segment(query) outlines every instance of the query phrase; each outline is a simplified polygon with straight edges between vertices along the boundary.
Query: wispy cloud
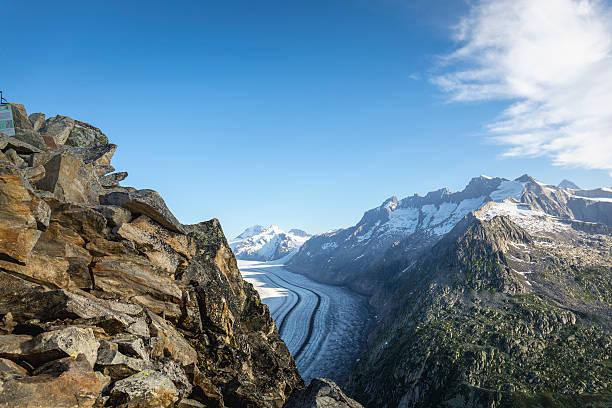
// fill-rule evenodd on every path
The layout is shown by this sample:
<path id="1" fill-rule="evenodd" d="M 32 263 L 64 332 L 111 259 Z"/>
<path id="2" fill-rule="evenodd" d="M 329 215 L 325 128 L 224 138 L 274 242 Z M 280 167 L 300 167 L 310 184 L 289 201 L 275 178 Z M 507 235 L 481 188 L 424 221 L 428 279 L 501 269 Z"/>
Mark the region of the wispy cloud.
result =
<path id="1" fill-rule="evenodd" d="M 442 73 L 433 78 L 434 83 L 446 92 L 452 102 L 510 100 L 509 106 L 488 128 L 495 141 L 508 145 L 505 156 L 550 156 L 555 164 L 607 170 L 612 176 L 612 17 L 610 3 L 593 0 L 482 0 L 472 4 L 469 12 L 458 25 L 455 32 L 458 49 L 442 58 Z"/>

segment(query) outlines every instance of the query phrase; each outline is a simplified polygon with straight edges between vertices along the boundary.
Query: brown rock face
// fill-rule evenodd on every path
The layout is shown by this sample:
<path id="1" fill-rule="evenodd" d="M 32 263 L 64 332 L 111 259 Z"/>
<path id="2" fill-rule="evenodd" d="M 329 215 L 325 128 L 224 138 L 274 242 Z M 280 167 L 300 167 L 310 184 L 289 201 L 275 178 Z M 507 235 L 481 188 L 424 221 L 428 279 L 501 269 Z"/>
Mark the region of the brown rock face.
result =
<path id="1" fill-rule="evenodd" d="M 28 183 L 14 166 L 0 164 L 0 259 L 5 261 L 25 264 L 32 249 L 36 243 L 41 233 L 41 229 L 48 225 L 49 208 L 43 201 L 39 199 L 29 187 Z"/>
<path id="2" fill-rule="evenodd" d="M 45 177 L 36 184 L 39 189 L 51 192 L 61 201 L 80 203 L 98 203 L 99 197 L 103 190 L 94 172 L 92 164 L 86 164 L 76 156 L 70 152 L 65 152 L 54 156 L 44 165 L 45 171 Z"/>
<path id="3" fill-rule="evenodd" d="M 281 408 L 293 390 L 304 385 L 268 311 L 251 285 L 244 282 L 217 219 L 190 226 L 182 226 L 156 192 L 117 186 L 126 172 L 99 178 L 114 170 L 110 163 L 115 148 L 98 128 L 59 115 L 44 122 L 43 114 L 28 115 L 18 106 L 20 125 L 34 145 L 13 137 L 0 136 L 0 407 L 252 407 Z"/>
<path id="4" fill-rule="evenodd" d="M 47 407 L 68 408 L 92 407 L 102 390 L 102 385 L 97 374 L 92 369 L 83 355 L 75 359 L 70 357 L 54 361 L 48 365 L 43 367 L 34 375 L 11 379 L 1 384 L 2 390 L 0 394 L 0 407 L 12 407 L 35 408 Z"/>

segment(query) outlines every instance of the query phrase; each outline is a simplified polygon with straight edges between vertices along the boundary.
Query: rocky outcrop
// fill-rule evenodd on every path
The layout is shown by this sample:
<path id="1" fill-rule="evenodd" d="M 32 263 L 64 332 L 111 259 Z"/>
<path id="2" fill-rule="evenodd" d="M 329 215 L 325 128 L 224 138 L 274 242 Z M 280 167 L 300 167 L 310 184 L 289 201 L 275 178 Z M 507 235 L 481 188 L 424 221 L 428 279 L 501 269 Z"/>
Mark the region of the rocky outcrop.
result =
<path id="1" fill-rule="evenodd" d="M 282 407 L 293 391 L 304 386 L 290 354 L 279 335 L 267 309 L 251 285 L 242 280 L 233 255 L 217 219 L 190 226 L 181 225 L 157 192 L 119 186 L 126 173 L 104 176 L 113 170 L 110 161 L 116 148 L 98 128 L 60 115 L 45 121 L 42 113 L 28 116 L 22 106 L 14 105 L 17 131 L 35 136 L 26 140 L 0 135 L 0 407 Z"/>
<path id="2" fill-rule="evenodd" d="M 390 279 L 371 299 L 379 314 L 379 323 L 375 332 L 370 335 L 369 350 L 355 366 L 349 390 L 368 407 L 482 407 L 565 406 L 607 406 L 611 404 L 612 370 L 610 366 L 612 339 L 612 263 L 608 255 L 612 249 L 612 241 L 608 236 L 584 233 L 564 226 L 561 233 L 556 229 L 527 231 L 505 216 L 481 219 L 482 213 L 477 212 L 467 217 L 416 262 L 398 265 L 390 261 L 384 268 Z"/>
<path id="3" fill-rule="evenodd" d="M 306 389 L 295 391 L 284 408 L 362 408 L 362 405 L 345 395 L 343 391 L 331 380 L 323 378 L 314 378 Z"/>

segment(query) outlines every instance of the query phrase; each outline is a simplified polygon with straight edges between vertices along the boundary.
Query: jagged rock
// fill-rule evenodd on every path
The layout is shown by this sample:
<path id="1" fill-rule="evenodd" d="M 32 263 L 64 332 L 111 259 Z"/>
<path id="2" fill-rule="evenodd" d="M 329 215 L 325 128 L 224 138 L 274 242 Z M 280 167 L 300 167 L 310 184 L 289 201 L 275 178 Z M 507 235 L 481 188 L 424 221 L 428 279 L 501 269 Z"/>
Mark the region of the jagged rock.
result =
<path id="1" fill-rule="evenodd" d="M 96 166 L 95 169 L 96 175 L 99 177 L 106 175 L 115 171 L 115 169 L 113 166 L 107 165 L 109 166 Z"/>
<path id="2" fill-rule="evenodd" d="M 102 205 L 94 208 L 98 211 L 106 218 L 108 222 L 111 227 L 118 227 L 122 226 L 122 224 L 130 222 L 132 218 L 130 211 L 118 206 L 108 205 Z"/>
<path id="3" fill-rule="evenodd" d="M 1 385 L 0 400 L 0 407 L 20 407 L 29 408 L 46 407 L 79 408 L 92 407 L 102 390 L 102 385 L 98 377 L 92 370 L 86 358 L 81 355 L 76 358 L 70 357 L 51 362 L 37 371 L 36 375 L 12 379 L 5 382 Z"/>
<path id="4" fill-rule="evenodd" d="M 85 241 L 92 241 L 106 235 L 108 231 L 105 217 L 94 209 L 91 205 L 75 203 L 67 203 L 59 201 L 55 198 L 46 200 L 52 209 L 52 221 L 55 221 L 66 227 L 78 232 L 82 236 Z"/>
<path id="5" fill-rule="evenodd" d="M 38 188 L 44 190 L 52 192 L 59 200 L 78 203 L 93 203 L 97 205 L 102 189 L 96 177 L 91 164 L 86 164 L 79 158 L 67 150 L 66 152 L 57 154 L 44 164 L 45 170 L 45 177 L 36 184 Z"/>
<path id="6" fill-rule="evenodd" d="M 29 115 L 29 120 L 31 124 L 34 131 L 39 131 L 45 127 L 46 125 L 45 118 L 45 114 L 43 113 L 33 113 Z"/>
<path id="7" fill-rule="evenodd" d="M 191 364 L 186 367 L 187 374 L 189 375 L 190 379 L 194 386 L 194 394 L 198 395 L 193 398 L 198 398 L 213 406 L 219 406 L 221 407 L 225 406 L 223 394 L 220 392 L 219 388 L 214 385 L 209 377 L 205 376 L 198 368 L 196 364 Z"/>
<path id="8" fill-rule="evenodd" d="M 66 145 L 78 147 L 100 146 L 108 144 L 108 139 L 101 130 L 89 124 L 75 120 L 74 123 L 74 127 L 70 133 L 65 143 Z"/>
<path id="9" fill-rule="evenodd" d="M 49 221 L 49 207 L 32 192 L 24 183 L 27 183 L 16 168 L 0 164 L 0 201 L 2 205 L 0 209 L 0 259 L 10 262 L 14 262 L 24 265 L 41 233 L 40 229 L 45 227 Z"/>
<path id="10" fill-rule="evenodd" d="M 21 358 L 25 350 L 29 349 L 32 337 L 28 335 L 22 335 L 10 334 L 8 335 L 0 335 L 0 357 L 12 360 L 16 360 Z"/>
<path id="11" fill-rule="evenodd" d="M 92 368 L 96 361 L 98 348 L 100 343 L 95 339 L 93 332 L 91 328 L 80 328 L 71 326 L 66 328 L 42 333 L 23 345 L 21 358 L 36 366 L 38 366 L 48 361 L 69 356 L 74 357 L 83 354 Z"/>
<path id="12" fill-rule="evenodd" d="M 4 152 L 7 158 L 14 164 L 18 167 L 25 167 L 26 164 L 24 160 L 19 156 L 18 155 L 16 151 L 12 149 L 9 149 Z"/>
<path id="13" fill-rule="evenodd" d="M 32 130 L 32 126 L 27 115 L 24 105 L 21 104 L 9 103 L 11 107 L 12 111 L 13 120 L 16 133 L 21 130 Z"/>
<path id="14" fill-rule="evenodd" d="M 164 237 L 155 233 L 158 232 L 163 233 L 152 226 L 149 218 L 145 216 L 141 216 L 130 223 L 123 223 L 116 233 L 126 239 L 138 244 L 139 250 L 145 254 L 151 262 L 158 266 L 170 274 L 174 274 L 181 260 L 180 255 L 163 239 Z M 171 235 L 167 233 L 164 235 Z"/>
<path id="15" fill-rule="evenodd" d="M 314 378 L 308 387 L 302 390 L 295 391 L 285 405 L 284 408 L 363 408 L 362 405 L 348 397 L 344 393 L 333 381 L 323 378 Z"/>
<path id="16" fill-rule="evenodd" d="M 142 371 L 148 368 L 152 368 L 152 365 L 146 360 L 136 358 L 124 355 L 120 352 L 117 344 L 106 341 L 103 341 L 98 352 L 95 368 L 102 373 L 111 377 L 112 382 L 120 380 Z"/>
<path id="17" fill-rule="evenodd" d="M 172 406 L 178 399 L 178 391 L 172 381 L 158 371 L 150 370 L 146 370 L 141 373 L 136 374 L 122 380 L 116 382 L 111 391 L 111 402 L 114 406 L 128 408 L 163 408 Z"/>
<path id="18" fill-rule="evenodd" d="M 42 150 L 48 149 L 49 147 L 53 147 L 53 144 L 49 145 L 43 136 L 39 133 L 30 129 L 21 129 L 15 132 L 14 138 Z"/>
<path id="19" fill-rule="evenodd" d="M 120 256 L 106 256 L 96 260 L 92 270 L 96 286 L 107 292 L 116 294 L 121 297 L 131 297 L 141 295 L 150 295 L 156 298 L 168 301 L 174 301 L 179 302 L 181 298 L 181 291 L 172 278 L 167 275 L 146 260 L 138 257 Z"/>
<path id="20" fill-rule="evenodd" d="M 167 207 L 164 201 L 158 193 L 152 190 L 145 189 L 132 192 L 116 192 L 108 194 L 100 198 L 102 204 L 109 205 L 117 205 L 125 208 L 129 210 L 134 214 L 141 214 L 146 215 L 168 229 L 175 232 L 181 233 L 185 233 L 183 226 L 174 216 Z"/>
<path id="21" fill-rule="evenodd" d="M 79 147 L 60 146 L 61 147 L 48 151 L 41 152 L 32 156 L 31 164 L 32 166 L 43 165 L 59 154 L 64 153 L 70 153 L 77 157 L 86 164 L 92 164 L 94 167 L 94 172 L 98 175 L 99 168 L 110 168 L 110 162 L 116 150 L 117 146 L 113 144 L 108 144 L 101 146 Z"/>
<path id="22" fill-rule="evenodd" d="M 22 171 L 25 177 L 26 177 L 31 184 L 34 184 L 41 180 L 45 177 L 45 170 L 44 166 L 38 166 L 34 167 L 28 167 Z"/>
<path id="23" fill-rule="evenodd" d="M 193 387 L 181 364 L 169 358 L 159 358 L 153 362 L 154 368 L 172 381 L 177 388 L 180 399 L 188 396 L 192 393 Z"/>
<path id="24" fill-rule="evenodd" d="M 206 406 L 195 400 L 187 398 L 183 399 L 179 402 L 177 407 L 180 408 L 206 408 Z"/>
<path id="25" fill-rule="evenodd" d="M 164 353 L 170 356 L 183 365 L 186 365 L 197 362 L 198 358 L 197 353 L 178 331 L 172 327 L 172 325 L 154 313 L 148 312 L 148 315 L 151 320 L 150 331 L 152 336 L 160 337 L 163 341 L 163 347 Z"/>
<path id="26" fill-rule="evenodd" d="M 88 251 L 84 248 L 85 242 L 83 238 L 75 231 L 69 228 L 64 227 L 58 222 L 51 222 L 46 231 L 42 233 L 33 250 L 38 256 L 45 257 L 46 259 L 55 258 L 52 262 L 62 262 L 65 266 L 58 277 L 68 279 L 67 286 L 75 286 L 81 288 L 91 288 L 93 285 L 90 274 L 89 267 L 92 261 L 92 257 Z M 49 282 L 55 282 L 57 279 L 48 279 Z M 60 287 L 67 287 L 63 285 L 57 285 Z"/>
<path id="27" fill-rule="evenodd" d="M 63 319 L 67 318 L 80 319 L 84 322 L 101 327 L 111 336 L 123 331 L 147 338 L 149 335 L 148 327 L 144 319 L 138 316 L 142 314 L 143 310 L 141 306 L 102 299 L 97 298 L 85 292 L 78 294 L 61 289 L 57 290 L 46 290 L 41 286 L 0 271 L 0 314 L 11 312 L 15 321 L 21 323 L 37 318 L 44 320 Z M 22 302 L 23 297 L 30 300 L 26 303 Z"/>
<path id="28" fill-rule="evenodd" d="M 119 173 L 114 173 L 106 175 L 100 177 L 100 182 L 102 186 L 107 188 L 119 186 L 119 182 L 123 180 L 128 176 L 128 172 L 117 172 Z"/>
<path id="29" fill-rule="evenodd" d="M 125 339 L 119 339 L 114 341 L 117 346 L 119 351 L 125 355 L 128 356 L 141 359 L 146 361 L 150 359 L 142 339 L 140 338 L 127 338 Z"/>
<path id="30" fill-rule="evenodd" d="M 46 120 L 46 124 L 45 133 L 53 139 L 54 143 L 58 146 L 64 145 L 70 134 L 75 126 L 75 121 L 70 118 L 65 116 L 57 115 L 56 117 L 50 118 Z"/>
<path id="31" fill-rule="evenodd" d="M 24 377 L 28 375 L 27 370 L 10 360 L 2 358 L 0 358 L 0 390 L 2 387 L 2 383 L 9 380 Z"/>
<path id="32" fill-rule="evenodd" d="M 64 259 L 51 257 L 33 250 L 25 263 L 21 264 L 8 261 L 0 260 L 0 267 L 6 271 L 15 273 L 31 281 L 46 285 L 52 287 L 68 287 L 72 285 L 68 274 L 69 262 Z"/>
<path id="33" fill-rule="evenodd" d="M 29 154 L 34 153 L 40 153 L 41 151 L 40 149 L 30 144 L 15 138 L 0 133 L 0 149 L 5 149 L 6 147 L 14 149 L 16 152 L 21 153 Z"/>
<path id="34" fill-rule="evenodd" d="M 109 166 L 113 155 L 117 148 L 117 145 L 111 144 L 105 144 L 105 145 L 89 147 L 74 147 L 67 150 L 83 160 L 83 162 L 87 164 L 91 163 L 98 167 L 104 167 Z"/>

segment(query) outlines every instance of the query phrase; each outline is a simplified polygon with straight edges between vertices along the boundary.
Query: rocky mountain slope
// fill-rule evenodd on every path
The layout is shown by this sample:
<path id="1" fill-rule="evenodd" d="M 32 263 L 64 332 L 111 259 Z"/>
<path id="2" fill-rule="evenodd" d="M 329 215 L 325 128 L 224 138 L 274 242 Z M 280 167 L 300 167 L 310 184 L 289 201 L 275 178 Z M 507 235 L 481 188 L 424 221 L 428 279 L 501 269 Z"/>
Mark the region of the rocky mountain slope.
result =
<path id="1" fill-rule="evenodd" d="M 293 391 L 305 386 L 268 310 L 251 285 L 243 281 L 217 219 L 194 225 L 181 225 L 155 191 L 119 186 L 128 173 L 114 171 L 110 160 L 117 146 L 108 143 L 107 137 L 97 128 L 61 115 L 48 119 L 38 112 L 28 117 L 22 105 L 12 104 L 16 134 L 14 138 L 0 134 L 0 407 L 282 407 Z"/>
<path id="2" fill-rule="evenodd" d="M 371 294 L 370 302 L 378 313 L 377 328 L 370 334 L 368 351 L 355 367 L 349 389 L 356 398 L 371 407 L 608 407 L 612 403 L 612 189 L 583 190 L 544 185 L 526 175 L 513 181 L 483 177 L 473 179 L 463 192 L 453 193 L 443 190 L 402 200 L 389 199 L 379 208 L 369 211 L 355 227 L 312 238 L 290 262 L 294 269 L 311 271 L 313 278 L 346 284 Z"/>
<path id="3" fill-rule="evenodd" d="M 529 209 L 547 212 L 554 216 L 576 222 L 602 222 L 606 225 L 612 225 L 611 213 L 607 210 L 611 189 L 575 190 L 543 185 L 526 175 L 513 181 L 485 176 L 473 178 L 464 190 L 457 192 L 441 189 L 422 196 L 416 195 L 399 200 L 395 196 L 385 200 L 382 205 L 366 212 L 355 226 L 312 237 L 287 264 L 291 269 L 315 279 L 328 283 L 348 285 L 359 292 L 371 294 L 390 277 L 382 273 L 371 273 L 384 258 L 389 250 L 396 252 L 401 251 L 407 259 L 416 259 L 454 228 L 456 224 L 472 211 L 477 210 L 489 202 L 501 203 L 505 201 L 516 203 L 515 210 Z"/>
<path id="4" fill-rule="evenodd" d="M 288 259 L 295 254 L 298 250 L 310 237 L 306 232 L 298 229 L 291 229 L 287 233 L 274 224 L 268 228 L 258 225 L 247 228 L 247 229 L 230 242 L 230 246 L 237 258 L 244 260 L 267 261 L 276 260 L 282 258 Z"/>

